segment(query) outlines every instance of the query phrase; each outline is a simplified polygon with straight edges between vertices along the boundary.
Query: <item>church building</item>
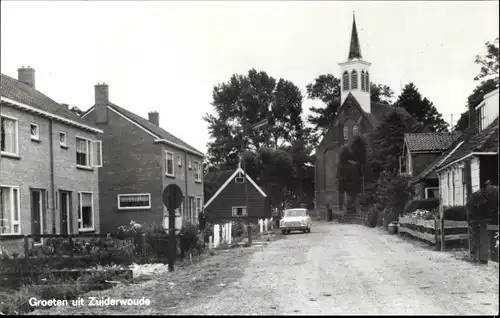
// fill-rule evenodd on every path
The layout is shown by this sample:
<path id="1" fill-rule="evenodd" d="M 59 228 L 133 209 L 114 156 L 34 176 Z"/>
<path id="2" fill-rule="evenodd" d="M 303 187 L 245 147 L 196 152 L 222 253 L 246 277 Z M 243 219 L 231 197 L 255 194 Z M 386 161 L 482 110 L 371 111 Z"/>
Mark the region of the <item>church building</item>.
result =
<path id="1" fill-rule="evenodd" d="M 372 102 L 370 98 L 370 79 L 372 75 L 370 69 L 371 63 L 363 58 L 354 15 L 353 20 L 349 52 L 347 60 L 338 64 L 341 71 L 341 105 L 336 116 L 316 149 L 315 180 L 315 194 L 316 206 L 319 210 L 328 204 L 335 212 L 342 209 L 346 201 L 344 193 L 339 193 L 336 174 L 337 168 L 338 154 L 341 146 L 350 142 L 357 136 L 370 132 L 388 115 L 394 110 L 404 116 L 406 123 L 415 132 L 420 131 L 422 127 L 405 109 L 381 103 Z"/>

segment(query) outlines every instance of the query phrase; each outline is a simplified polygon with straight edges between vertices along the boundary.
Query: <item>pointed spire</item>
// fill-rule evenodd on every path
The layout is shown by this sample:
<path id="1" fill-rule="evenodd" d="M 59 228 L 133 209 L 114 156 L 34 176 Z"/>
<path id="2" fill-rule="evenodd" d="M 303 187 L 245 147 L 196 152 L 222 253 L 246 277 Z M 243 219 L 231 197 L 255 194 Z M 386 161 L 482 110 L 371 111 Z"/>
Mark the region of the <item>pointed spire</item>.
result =
<path id="1" fill-rule="evenodd" d="M 354 11 L 353 13 L 353 20 L 351 38 L 349 53 L 349 55 L 348 59 L 350 60 L 356 58 L 362 59 L 360 58 L 362 58 L 359 40 L 356 25 Z"/>

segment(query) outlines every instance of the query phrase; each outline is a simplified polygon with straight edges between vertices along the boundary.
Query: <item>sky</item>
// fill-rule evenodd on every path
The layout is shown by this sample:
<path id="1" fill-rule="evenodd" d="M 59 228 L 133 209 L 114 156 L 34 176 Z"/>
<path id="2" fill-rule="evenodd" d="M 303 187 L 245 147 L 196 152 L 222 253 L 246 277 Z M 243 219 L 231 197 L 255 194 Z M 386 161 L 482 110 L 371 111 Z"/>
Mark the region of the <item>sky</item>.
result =
<path id="1" fill-rule="evenodd" d="M 339 63 L 347 59 L 354 10 L 363 58 L 371 63 L 371 81 L 391 86 L 397 96 L 405 84 L 413 82 L 422 94 L 433 102 L 446 121 L 451 122 L 451 114 L 455 114 L 454 124 L 465 107 L 466 99 L 478 83 L 473 80 L 479 70 L 474 57 L 485 52 L 485 43 L 499 37 L 499 1 L 493 1 L 400 1 L 371 2 L 325 1 L 147 1 L 50 1 L 2 1 L 1 5 L 1 72 L 16 79 L 19 66 L 32 66 L 36 72 L 36 88 L 56 101 L 86 110 L 94 104 L 94 84 L 104 82 L 109 85 L 110 101 L 145 118 L 151 110 L 160 113 L 160 126 L 206 154 L 209 137 L 208 128 L 202 116 L 211 111 L 213 85 L 228 81 L 233 74 L 245 74 L 252 68 L 266 72 L 271 76 L 292 81 L 305 94 L 305 87 L 321 74 L 330 73 L 340 77 Z M 304 117 L 310 106 L 320 106 L 321 102 L 304 99 Z"/>

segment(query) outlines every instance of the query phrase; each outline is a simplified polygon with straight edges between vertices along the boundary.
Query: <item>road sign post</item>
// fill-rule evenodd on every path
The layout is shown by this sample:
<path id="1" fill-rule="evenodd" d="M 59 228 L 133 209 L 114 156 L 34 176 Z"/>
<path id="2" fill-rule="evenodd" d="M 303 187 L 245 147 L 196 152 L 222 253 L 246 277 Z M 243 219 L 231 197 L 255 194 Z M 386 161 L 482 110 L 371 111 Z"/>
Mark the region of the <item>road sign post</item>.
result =
<path id="1" fill-rule="evenodd" d="M 183 196 L 182 189 L 178 185 L 174 184 L 170 184 L 164 189 L 162 197 L 163 197 L 163 202 L 166 207 L 168 211 L 169 223 L 168 221 L 170 248 L 171 250 L 168 267 L 169 271 L 173 271 L 176 258 L 176 251 L 175 224 L 175 211 L 181 204 L 183 200 Z"/>

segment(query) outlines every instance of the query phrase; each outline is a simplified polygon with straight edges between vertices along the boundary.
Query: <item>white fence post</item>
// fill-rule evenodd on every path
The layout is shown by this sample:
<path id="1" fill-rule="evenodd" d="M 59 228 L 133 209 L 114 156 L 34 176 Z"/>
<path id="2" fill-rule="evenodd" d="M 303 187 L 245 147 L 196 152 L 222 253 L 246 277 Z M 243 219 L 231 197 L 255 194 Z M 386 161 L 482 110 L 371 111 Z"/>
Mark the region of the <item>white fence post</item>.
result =
<path id="1" fill-rule="evenodd" d="M 209 250 L 213 249 L 213 236 L 209 236 Z"/>
<path id="2" fill-rule="evenodd" d="M 220 242 L 220 229 L 218 224 L 215 224 L 214 227 L 214 248 L 218 247 Z"/>
<path id="3" fill-rule="evenodd" d="M 230 221 L 228 224 L 228 243 L 231 244 L 232 242 L 232 224 Z"/>
<path id="4" fill-rule="evenodd" d="M 264 221 L 264 231 L 267 232 L 268 230 L 268 221 L 267 217 Z"/>
<path id="5" fill-rule="evenodd" d="M 263 231 L 263 219 L 259 219 L 259 223 L 260 233 L 264 232 Z"/>

